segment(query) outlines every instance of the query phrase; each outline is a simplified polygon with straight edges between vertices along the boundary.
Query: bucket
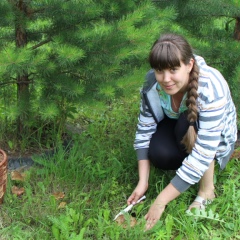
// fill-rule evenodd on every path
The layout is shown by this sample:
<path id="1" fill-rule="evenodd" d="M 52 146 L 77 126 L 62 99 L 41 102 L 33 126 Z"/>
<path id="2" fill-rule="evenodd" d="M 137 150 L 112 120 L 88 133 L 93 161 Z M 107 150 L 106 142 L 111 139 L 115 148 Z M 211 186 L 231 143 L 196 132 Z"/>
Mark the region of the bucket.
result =
<path id="1" fill-rule="evenodd" d="M 7 177 L 7 157 L 6 153 L 2 150 L 0 148 L 0 204 L 4 203 L 3 202 L 4 195 L 6 191 Z"/>

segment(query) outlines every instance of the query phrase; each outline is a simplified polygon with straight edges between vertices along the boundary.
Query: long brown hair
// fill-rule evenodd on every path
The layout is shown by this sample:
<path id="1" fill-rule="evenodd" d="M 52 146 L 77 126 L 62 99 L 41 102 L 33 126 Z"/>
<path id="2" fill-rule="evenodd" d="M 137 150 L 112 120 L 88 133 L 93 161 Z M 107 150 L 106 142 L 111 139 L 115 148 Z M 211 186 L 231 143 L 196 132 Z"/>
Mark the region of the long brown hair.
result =
<path id="1" fill-rule="evenodd" d="M 193 58 L 194 63 L 191 71 L 189 75 L 189 79 L 187 93 L 187 99 L 186 104 L 188 108 L 188 113 L 187 118 L 189 122 L 189 127 L 187 132 L 183 138 L 182 142 L 185 146 L 187 152 L 190 153 L 195 143 L 197 135 L 194 124 L 197 121 L 198 115 L 196 100 L 198 96 L 197 91 L 198 87 L 199 69 L 197 65 L 194 57 L 192 48 L 185 38 L 180 35 L 174 34 L 164 34 L 154 43 L 150 52 L 149 56 L 149 60 L 150 66 L 154 69 L 160 70 L 169 69 L 181 66 L 181 60 L 186 66 Z"/>

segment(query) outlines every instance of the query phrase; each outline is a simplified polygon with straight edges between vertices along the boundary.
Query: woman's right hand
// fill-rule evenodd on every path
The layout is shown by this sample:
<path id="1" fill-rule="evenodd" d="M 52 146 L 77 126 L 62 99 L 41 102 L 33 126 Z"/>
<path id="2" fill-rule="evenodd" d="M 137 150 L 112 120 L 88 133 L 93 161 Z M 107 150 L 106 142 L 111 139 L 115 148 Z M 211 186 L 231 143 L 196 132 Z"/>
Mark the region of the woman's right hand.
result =
<path id="1" fill-rule="evenodd" d="M 148 188 L 148 182 L 150 170 L 150 161 L 148 160 L 139 160 L 138 162 L 139 180 L 138 184 L 128 199 L 127 202 L 128 205 L 133 204 L 133 205 L 144 195 Z"/>
<path id="2" fill-rule="evenodd" d="M 127 202 L 128 205 L 133 204 L 133 205 L 144 195 L 148 188 L 148 183 L 139 181 L 138 184 L 128 199 Z"/>

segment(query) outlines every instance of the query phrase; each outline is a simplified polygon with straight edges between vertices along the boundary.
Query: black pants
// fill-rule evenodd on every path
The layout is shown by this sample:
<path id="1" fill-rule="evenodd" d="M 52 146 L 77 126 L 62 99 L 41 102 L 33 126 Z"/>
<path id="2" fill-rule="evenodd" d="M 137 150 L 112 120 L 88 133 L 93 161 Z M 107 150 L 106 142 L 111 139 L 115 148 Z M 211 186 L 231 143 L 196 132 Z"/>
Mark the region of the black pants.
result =
<path id="1" fill-rule="evenodd" d="M 189 123 L 187 119 L 187 113 L 185 112 L 180 115 L 179 119 L 171 119 L 166 116 L 158 125 L 156 131 L 153 135 L 150 142 L 149 151 L 149 159 L 155 167 L 165 170 L 174 170 L 178 169 L 181 165 L 184 159 L 188 154 L 185 150 L 185 146 L 180 142 L 187 131 L 189 126 Z"/>

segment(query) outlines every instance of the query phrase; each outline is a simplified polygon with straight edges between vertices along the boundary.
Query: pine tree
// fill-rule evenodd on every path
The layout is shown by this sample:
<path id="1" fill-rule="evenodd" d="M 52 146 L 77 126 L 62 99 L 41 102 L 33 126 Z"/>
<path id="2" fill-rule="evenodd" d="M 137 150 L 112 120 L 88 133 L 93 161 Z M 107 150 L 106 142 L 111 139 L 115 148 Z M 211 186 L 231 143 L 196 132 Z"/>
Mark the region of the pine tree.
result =
<path id="1" fill-rule="evenodd" d="M 1 120 L 1 128 L 2 138 L 11 139 L 10 133 L 18 136 L 18 140 L 30 141 L 31 137 L 55 136 L 54 132 L 62 132 L 67 118 L 76 112 L 76 105 L 81 104 L 81 100 L 87 97 L 96 101 L 100 95 L 110 98 L 116 95 L 116 79 L 132 72 L 134 68 L 140 67 L 145 61 L 151 44 L 156 39 L 163 28 L 170 25 L 175 16 L 174 10 L 170 8 L 160 11 L 154 5 L 151 1 L 146 0 L 142 1 L 120 0 L 116 2 L 108 0 L 71 0 L 67 1 L 61 0 L 2 0 L 0 4 L 0 14 L 2 27 L 0 33 L 1 38 L 0 49 L 0 83 L 2 87 L 0 93 L 2 97 L 0 103 L 2 115 Z"/>

